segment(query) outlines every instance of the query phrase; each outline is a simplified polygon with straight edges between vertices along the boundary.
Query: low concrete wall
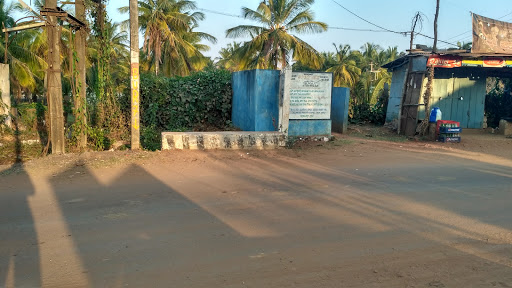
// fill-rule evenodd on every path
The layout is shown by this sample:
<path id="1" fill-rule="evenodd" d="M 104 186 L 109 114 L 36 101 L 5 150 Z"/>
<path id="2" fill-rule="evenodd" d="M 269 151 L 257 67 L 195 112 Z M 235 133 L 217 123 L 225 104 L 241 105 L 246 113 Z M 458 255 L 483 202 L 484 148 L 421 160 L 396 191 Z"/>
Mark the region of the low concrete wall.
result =
<path id="1" fill-rule="evenodd" d="M 273 149 L 285 146 L 286 142 L 286 138 L 285 134 L 277 132 L 248 132 L 237 131 L 233 132 L 162 132 L 162 150 L 181 150 L 185 149 L 196 150 L 223 149 L 232 149 L 236 150 L 241 149 L 257 149 L 261 150 L 266 149 Z"/>
<path id="2" fill-rule="evenodd" d="M 350 89 L 342 87 L 333 87 L 332 102 L 331 110 L 332 128 L 332 132 L 343 133 L 347 133 L 348 119 L 349 106 L 350 96 Z"/>
<path id="3" fill-rule="evenodd" d="M 290 120 L 289 127 L 288 135 L 291 136 L 330 136 L 332 129 L 332 120 Z"/>

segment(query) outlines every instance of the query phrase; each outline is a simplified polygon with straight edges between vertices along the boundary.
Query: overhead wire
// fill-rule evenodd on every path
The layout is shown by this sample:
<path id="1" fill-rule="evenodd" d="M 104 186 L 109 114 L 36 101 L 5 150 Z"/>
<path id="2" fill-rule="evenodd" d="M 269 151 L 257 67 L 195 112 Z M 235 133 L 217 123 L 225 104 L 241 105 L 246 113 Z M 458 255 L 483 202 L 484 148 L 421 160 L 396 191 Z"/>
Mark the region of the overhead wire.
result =
<path id="1" fill-rule="evenodd" d="M 365 22 L 382 30 L 355 28 L 345 27 L 329 26 L 330 29 L 352 31 L 366 32 L 381 33 L 385 33 L 385 32 L 403 35 L 404 36 L 410 35 L 412 33 L 409 31 L 405 31 L 403 32 L 391 30 L 367 20 L 348 9 L 335 0 L 332 1 L 351 14 Z M 207 9 L 202 8 L 198 8 L 198 10 L 209 13 L 225 16 L 246 19 L 239 15 Z M 416 34 L 430 39 L 434 39 L 433 37 L 420 33 L 414 33 Z M 439 42 L 448 44 L 449 45 L 458 45 L 453 43 L 442 40 L 438 40 Z"/>
<path id="2" fill-rule="evenodd" d="M 357 28 L 343 27 L 329 26 L 329 29 L 342 30 L 350 31 L 371 32 L 379 33 L 386 32 L 391 32 L 386 30 L 365 29 Z M 231 17 L 245 19 L 243 16 L 228 13 L 212 10 L 210 9 L 198 8 L 198 10 L 208 13 L 216 14 L 218 15 Z M 409 32 L 393 32 L 396 33 L 401 33 L 399 34 L 406 33 L 411 33 Z"/>
<path id="3" fill-rule="evenodd" d="M 461 42 L 463 43 L 466 41 L 472 40 L 473 35 L 470 36 L 465 36 L 461 38 L 458 39 L 457 42 Z M 472 30 L 469 30 L 467 31 L 452 37 L 451 37 L 446 40 L 450 40 L 461 36 L 472 32 Z M 512 15 L 512 12 L 498 18 L 495 19 L 500 20 L 510 15 Z M 512 18 L 508 19 L 503 20 L 506 22 L 509 21 L 512 21 Z M 447 45 L 443 45 L 443 47 L 447 47 Z M 472 13 L 471 11 L 468 12 Z"/>
<path id="4" fill-rule="evenodd" d="M 367 23 L 386 31 L 389 32 L 405 35 L 409 35 L 413 32 L 407 31 L 409 32 L 399 32 L 388 29 L 374 23 L 360 16 L 334 0 L 330 0 L 351 14 Z M 430 39 L 434 39 L 434 37 L 430 36 L 420 33 L 414 33 L 416 34 Z M 439 42 L 451 45 L 455 45 L 456 46 L 457 45 L 443 40 L 438 40 Z"/>
<path id="5" fill-rule="evenodd" d="M 354 16 L 367 23 L 378 28 L 386 31 L 392 33 L 401 34 L 405 36 L 408 34 L 410 34 L 410 32 L 403 32 L 395 31 L 385 28 L 370 21 L 364 18 L 353 12 L 338 2 L 334 0 L 330 0 L 339 6 L 343 9 L 348 12 Z"/>

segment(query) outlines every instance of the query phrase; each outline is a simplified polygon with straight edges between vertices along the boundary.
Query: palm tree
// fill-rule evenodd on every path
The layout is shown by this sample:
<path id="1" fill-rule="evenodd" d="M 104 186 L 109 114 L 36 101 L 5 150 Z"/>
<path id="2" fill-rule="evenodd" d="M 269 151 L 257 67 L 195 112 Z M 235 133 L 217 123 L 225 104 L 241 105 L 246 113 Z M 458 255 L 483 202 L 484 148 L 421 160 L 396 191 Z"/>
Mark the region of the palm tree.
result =
<path id="1" fill-rule="evenodd" d="M 114 92 L 118 94 L 122 93 L 127 87 L 126 79 L 130 77 L 129 61 L 129 52 L 128 45 L 129 41 L 127 32 L 120 29 L 120 23 L 115 23 L 107 22 L 105 26 L 105 37 L 111 47 L 108 57 L 109 61 L 108 65 L 112 68 L 112 73 L 111 78 L 114 85 Z M 87 51 L 89 67 L 90 67 L 87 72 L 87 82 L 90 89 L 95 90 L 97 89 L 98 81 L 97 77 L 98 73 L 98 65 L 99 47 L 100 43 L 93 34 L 88 40 Z"/>
<path id="2" fill-rule="evenodd" d="M 17 99 L 21 97 L 22 90 L 34 91 L 37 85 L 37 80 L 44 78 L 44 71 L 47 65 L 42 55 L 37 54 L 38 41 L 41 31 L 37 29 L 20 31 L 15 35 L 10 35 L 7 51 L 7 58 L 6 60 L 10 67 L 10 78 L 13 91 L 16 91 Z M 12 15 L 16 10 L 24 12 L 20 5 L 11 3 L 7 6 L 4 0 L 0 0 L 0 21 L 6 28 L 10 28 L 16 25 Z M 0 55 L 5 55 L 5 38 L 3 32 L 0 36 Z M 28 22 L 23 22 L 18 25 L 29 24 Z"/>
<path id="3" fill-rule="evenodd" d="M 200 41 L 205 40 L 215 43 L 216 38 L 206 33 L 192 31 L 197 27 L 197 22 L 204 19 L 204 14 L 199 12 L 192 12 L 192 10 L 197 9 L 195 2 L 186 0 L 143 0 L 138 2 L 139 8 L 139 26 L 144 35 L 144 51 L 150 64 L 149 68 L 153 68 L 157 76 L 163 64 L 168 76 L 175 75 L 183 76 L 207 64 L 206 59 L 201 52 L 206 50 L 210 47 L 200 44 Z M 126 14 L 129 10 L 129 7 L 121 7 L 119 11 Z"/>
<path id="4" fill-rule="evenodd" d="M 229 43 L 226 47 L 221 49 L 219 52 L 220 57 L 216 58 L 217 61 L 216 66 L 220 68 L 225 69 L 232 72 L 239 71 L 241 64 L 241 58 L 238 52 L 241 47 L 241 43 L 233 41 L 233 43 Z"/>
<path id="5" fill-rule="evenodd" d="M 242 68 L 274 69 L 283 68 L 288 65 L 291 53 L 294 61 L 300 61 L 304 64 L 319 69 L 321 64 L 321 59 L 318 52 L 311 46 L 307 43 L 291 33 L 320 33 L 327 30 L 327 24 L 322 22 L 314 21 L 314 13 L 309 9 L 315 0 L 268 0 L 260 3 L 259 7 L 255 10 L 245 7 L 242 8 L 243 18 L 258 22 L 261 26 L 249 25 L 241 25 L 231 28 L 226 31 L 226 36 L 231 38 L 248 37 L 253 38 L 245 43 L 240 50 L 243 56 L 242 63 Z"/>
<path id="6" fill-rule="evenodd" d="M 327 69 L 326 72 L 332 72 L 334 79 L 334 85 L 338 87 L 346 86 L 351 87 L 356 83 L 359 78 L 361 74 L 361 69 L 357 65 L 356 60 L 352 53 L 349 45 L 339 45 L 339 49 L 333 42 L 336 52 L 335 57 L 336 61 L 333 66 Z"/>
<path id="7" fill-rule="evenodd" d="M 187 31 L 182 32 L 178 35 L 184 45 L 174 45 L 170 42 L 166 42 L 163 48 L 163 56 L 161 62 L 163 72 L 164 70 L 164 75 L 169 76 L 185 76 L 190 75 L 191 72 L 200 71 L 207 66 L 210 60 L 209 58 L 204 56 L 202 53 L 210 50 L 210 46 L 201 43 L 202 40 L 206 40 L 215 43 L 216 39 L 212 36 L 206 33 L 193 31 L 197 26 L 193 26 Z"/>

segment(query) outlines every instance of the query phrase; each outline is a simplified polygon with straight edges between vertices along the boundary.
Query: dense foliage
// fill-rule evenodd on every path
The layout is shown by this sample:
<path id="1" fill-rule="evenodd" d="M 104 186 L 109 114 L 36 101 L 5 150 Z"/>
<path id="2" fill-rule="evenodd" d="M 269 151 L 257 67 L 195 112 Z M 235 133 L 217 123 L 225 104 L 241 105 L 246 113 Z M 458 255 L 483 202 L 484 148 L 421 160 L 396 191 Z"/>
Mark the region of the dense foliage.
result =
<path id="1" fill-rule="evenodd" d="M 155 139 L 147 142 L 148 138 L 154 138 L 156 133 L 163 131 L 177 131 L 201 129 L 222 129 L 230 125 L 232 96 L 231 81 L 231 73 L 223 70 L 213 70 L 198 73 L 185 77 L 168 78 L 156 76 L 152 74 L 143 74 L 141 78 L 141 122 L 143 129 L 142 138 L 143 146 L 154 150 L 153 143 Z"/>
<path id="2" fill-rule="evenodd" d="M 485 107 L 487 118 L 487 122 L 489 127 L 499 127 L 499 121 L 503 118 L 512 118 L 512 81 L 508 79 L 497 80 L 493 89 L 487 94 L 486 99 Z"/>

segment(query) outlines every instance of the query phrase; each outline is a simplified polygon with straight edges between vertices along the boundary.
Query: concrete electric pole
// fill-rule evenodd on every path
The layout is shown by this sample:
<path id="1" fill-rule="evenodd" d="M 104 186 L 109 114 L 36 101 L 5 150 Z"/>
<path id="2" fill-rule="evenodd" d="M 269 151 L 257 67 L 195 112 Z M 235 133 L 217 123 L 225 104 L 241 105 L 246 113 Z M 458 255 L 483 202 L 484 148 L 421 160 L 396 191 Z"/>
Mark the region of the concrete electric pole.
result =
<path id="1" fill-rule="evenodd" d="M 58 23 L 56 15 L 48 15 L 47 22 L 48 56 L 48 68 L 47 73 L 48 85 L 47 89 L 49 110 L 50 114 L 50 136 L 52 147 L 52 154 L 65 154 L 64 124 L 63 101 L 62 94 L 62 85 L 60 63 L 60 49 L 61 29 Z M 45 7 L 46 10 L 50 10 L 57 11 L 57 0 L 46 0 Z"/>
<path id="2" fill-rule="evenodd" d="M 131 63 L 131 149 L 136 150 L 140 149 L 140 86 L 139 59 L 139 37 L 138 4 L 138 0 L 130 0 L 129 4 L 130 22 L 130 41 Z"/>
<path id="3" fill-rule="evenodd" d="M 87 147 L 87 134 L 86 97 L 86 91 L 87 87 L 86 82 L 86 47 L 87 27 L 83 27 L 77 31 L 75 37 L 75 48 L 77 52 L 78 61 L 77 65 L 78 73 L 76 80 L 76 86 L 79 90 L 79 94 L 77 95 L 75 101 L 76 120 L 80 125 L 80 133 L 78 136 L 78 144 L 79 148 L 84 149 Z M 75 0 L 75 14 L 77 19 L 85 24 L 86 21 L 86 13 L 84 0 Z"/>

